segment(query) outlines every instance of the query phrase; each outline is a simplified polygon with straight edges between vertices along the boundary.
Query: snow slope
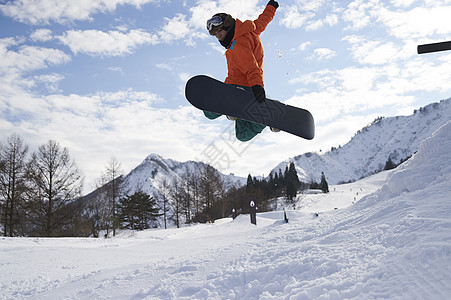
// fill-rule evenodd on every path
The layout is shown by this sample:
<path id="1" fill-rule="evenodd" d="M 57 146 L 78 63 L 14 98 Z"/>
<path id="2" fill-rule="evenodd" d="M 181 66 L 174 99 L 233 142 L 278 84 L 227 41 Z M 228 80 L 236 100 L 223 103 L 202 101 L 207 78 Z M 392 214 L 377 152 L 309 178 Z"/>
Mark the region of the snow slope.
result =
<path id="1" fill-rule="evenodd" d="M 322 154 L 316 153 L 306 153 L 280 163 L 270 172 L 284 171 L 287 165 L 294 161 L 300 180 L 307 182 L 313 181 L 320 182 L 321 171 L 325 174 L 329 184 L 359 180 L 383 169 L 389 157 L 397 164 L 406 159 L 418 150 L 421 142 L 432 135 L 435 131 L 451 119 L 451 98 L 437 103 L 433 103 L 419 109 L 409 116 L 399 116 L 376 120 L 370 125 L 358 131 L 352 139 L 344 145 Z"/>
<path id="2" fill-rule="evenodd" d="M 0 238 L 0 299 L 257 299 L 376 299 L 380 298 L 401 299 L 447 299 L 451 293 L 451 216 L 450 198 L 451 188 L 451 120 L 422 143 L 417 153 L 407 162 L 391 172 L 383 172 L 367 179 L 344 186 L 330 186 L 331 195 L 299 195 L 298 211 L 288 210 L 290 221 L 287 225 L 282 220 L 282 211 L 259 214 L 256 227 L 249 223 L 249 216 L 243 215 L 233 221 L 229 219 L 219 220 L 216 224 L 197 225 L 180 229 L 152 230 L 136 233 L 124 232 L 122 236 L 112 239 L 76 239 Z"/>

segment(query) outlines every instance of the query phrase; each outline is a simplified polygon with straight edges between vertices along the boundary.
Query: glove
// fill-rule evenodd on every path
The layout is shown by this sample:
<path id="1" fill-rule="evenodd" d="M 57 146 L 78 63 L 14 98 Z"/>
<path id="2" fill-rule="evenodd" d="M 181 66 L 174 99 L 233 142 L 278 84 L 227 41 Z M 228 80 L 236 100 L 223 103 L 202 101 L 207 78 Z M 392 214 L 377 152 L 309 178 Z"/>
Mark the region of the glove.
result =
<path id="1" fill-rule="evenodd" d="M 266 100 L 266 96 L 264 88 L 260 85 L 254 85 L 253 87 L 252 85 L 252 90 L 255 97 L 258 102 L 261 103 L 265 101 Z"/>
<path id="2" fill-rule="evenodd" d="M 277 9 L 279 6 L 278 2 L 273 0 L 270 0 L 267 5 L 271 5 Z"/>

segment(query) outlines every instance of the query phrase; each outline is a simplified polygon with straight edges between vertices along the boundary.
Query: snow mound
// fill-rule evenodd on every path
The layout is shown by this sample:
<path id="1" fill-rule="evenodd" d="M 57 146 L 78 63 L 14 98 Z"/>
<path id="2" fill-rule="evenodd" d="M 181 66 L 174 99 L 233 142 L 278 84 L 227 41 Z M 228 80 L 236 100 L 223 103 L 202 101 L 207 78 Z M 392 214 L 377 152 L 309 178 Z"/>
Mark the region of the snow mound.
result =
<path id="1" fill-rule="evenodd" d="M 451 148 L 450 144 L 451 138 L 451 120 L 435 132 L 433 136 L 423 141 L 418 152 L 413 158 L 403 165 L 394 173 L 387 183 L 387 187 L 390 191 L 390 195 L 398 195 L 404 192 L 412 192 L 424 189 L 430 185 L 437 185 L 444 182 L 449 183 L 451 174 Z"/>
<path id="2" fill-rule="evenodd" d="M 369 208 L 367 207 L 375 202 L 380 203 L 385 201 L 393 204 L 397 202 L 395 199 L 404 199 L 410 194 L 418 195 L 422 193 L 436 193 L 438 197 L 443 195 L 442 192 L 451 192 L 449 185 L 451 181 L 451 120 L 435 132 L 430 138 L 424 140 L 421 144 L 418 152 L 409 160 L 400 166 L 388 176 L 386 183 L 375 193 L 366 197 L 359 202 L 357 209 Z M 417 206 L 419 208 L 429 204 L 436 203 L 435 198 L 430 201 L 423 201 L 425 198 L 413 197 L 418 201 Z"/>

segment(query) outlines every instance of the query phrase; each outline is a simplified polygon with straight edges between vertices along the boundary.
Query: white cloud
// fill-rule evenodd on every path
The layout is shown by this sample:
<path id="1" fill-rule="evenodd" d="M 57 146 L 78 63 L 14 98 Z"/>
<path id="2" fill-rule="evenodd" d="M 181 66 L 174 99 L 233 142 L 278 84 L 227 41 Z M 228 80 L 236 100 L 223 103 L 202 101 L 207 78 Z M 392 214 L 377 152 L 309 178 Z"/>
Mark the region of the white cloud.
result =
<path id="1" fill-rule="evenodd" d="M 435 35 L 442 35 L 448 37 L 451 33 L 451 6 L 439 5 L 432 7 L 417 7 L 407 11 L 391 11 L 387 9 L 382 9 L 377 12 L 378 19 L 389 28 L 389 33 L 394 36 L 401 39 L 418 39 L 431 37 Z"/>
<path id="2" fill-rule="evenodd" d="M 343 19 L 352 24 L 347 28 L 354 30 L 359 30 L 371 24 L 373 16 L 372 12 L 378 9 L 380 5 L 379 0 L 372 0 L 368 1 L 364 0 L 357 0 L 350 3 L 342 15 Z"/>
<path id="3" fill-rule="evenodd" d="M 95 97 L 101 99 L 105 103 L 120 105 L 125 102 L 127 103 L 144 102 L 148 103 L 159 102 L 163 101 L 163 99 L 157 95 L 152 93 L 146 92 L 140 92 L 129 89 L 127 90 L 119 91 L 111 93 L 100 92 L 95 95 Z"/>
<path id="4" fill-rule="evenodd" d="M 309 21 L 306 25 L 306 31 L 312 31 L 317 30 L 327 25 L 331 27 L 332 27 L 338 24 L 338 16 L 336 15 L 329 15 L 324 18 L 325 19 L 320 19 L 310 22 Z"/>
<path id="5" fill-rule="evenodd" d="M 217 13 L 223 12 L 232 15 L 232 17 L 242 20 L 250 19 L 253 20 L 257 18 L 259 14 L 263 11 L 263 7 L 258 5 L 259 0 L 249 0 L 245 1 L 239 0 L 230 0 L 208 1 L 198 1 L 197 5 L 190 8 L 189 10 L 191 14 L 190 21 L 190 25 L 195 28 L 206 32 L 205 24 L 208 19 L 213 15 Z"/>
<path id="6" fill-rule="evenodd" d="M 49 41 L 53 39 L 52 32 L 50 29 L 37 29 L 37 30 L 33 32 L 30 36 L 30 39 L 35 42 L 45 42 Z"/>
<path id="7" fill-rule="evenodd" d="M 369 40 L 362 36 L 353 35 L 344 37 L 343 39 L 351 44 L 350 50 L 353 57 L 361 64 L 383 65 L 401 58 L 405 59 L 410 56 L 405 52 L 393 42 Z"/>
<path id="8" fill-rule="evenodd" d="M 169 43 L 180 40 L 184 40 L 187 45 L 191 46 L 195 45 L 194 39 L 204 39 L 211 38 L 208 33 L 205 27 L 206 21 L 214 14 L 220 12 L 224 12 L 232 15 L 232 17 L 242 20 L 252 19 L 252 20 L 256 19 L 263 9 L 257 5 L 258 1 L 254 0 L 245 1 L 239 0 L 222 0 L 218 1 L 198 1 L 197 5 L 190 8 L 189 10 L 189 14 L 182 14 L 180 13 L 171 18 L 165 18 L 165 23 L 158 34 L 162 42 Z"/>
<path id="9" fill-rule="evenodd" d="M 338 16 L 336 14 L 332 14 L 325 17 L 327 18 L 324 19 L 324 23 L 325 23 L 331 27 L 337 24 L 338 24 Z"/>
<path id="10" fill-rule="evenodd" d="M 63 35 L 57 37 L 62 43 L 70 48 L 73 53 L 82 53 L 93 56 L 121 56 L 132 53 L 133 50 L 139 46 L 147 44 L 158 44 L 158 39 L 156 36 L 139 29 L 137 30 L 131 30 L 127 33 L 123 33 L 118 31 L 113 31 L 105 32 L 97 30 L 87 30 L 83 31 L 79 30 L 74 30 L 68 31 Z"/>
<path id="11" fill-rule="evenodd" d="M 59 88 L 59 82 L 65 79 L 65 76 L 60 74 L 54 73 L 50 74 L 48 74 L 36 76 L 34 77 L 36 85 L 40 85 L 45 87 L 50 93 L 54 93 L 61 92 Z"/>
<path id="12" fill-rule="evenodd" d="M 317 30 L 327 25 L 332 27 L 338 24 L 339 20 L 337 13 L 341 11 L 341 9 L 337 8 L 337 3 L 333 1 L 317 0 L 311 1 L 299 0 L 294 4 L 282 9 L 284 13 L 280 23 L 288 28 L 294 29 L 304 27 L 306 31 L 312 31 Z"/>
<path id="13" fill-rule="evenodd" d="M 344 20 L 351 24 L 345 29 L 360 30 L 370 25 L 382 24 L 388 28 L 388 33 L 393 36 L 404 40 L 424 38 L 435 35 L 449 35 L 451 32 L 451 6 L 449 6 L 450 1 L 422 1 L 423 3 L 411 0 L 385 2 L 377 0 L 371 0 L 367 1 L 361 0 L 355 0 L 348 5 L 342 16 Z M 394 5 L 391 8 L 390 4 Z"/>
<path id="14" fill-rule="evenodd" d="M 308 11 L 318 12 L 324 5 L 326 3 L 330 1 L 324 0 L 298 0 L 297 3 L 298 6 L 303 8 L 303 10 Z"/>
<path id="15" fill-rule="evenodd" d="M 312 43 L 309 41 L 303 43 L 297 48 L 302 51 L 303 51 L 307 49 L 307 47 L 311 46 Z"/>
<path id="16" fill-rule="evenodd" d="M 160 69 L 171 71 L 173 70 L 173 68 L 170 64 L 162 63 L 158 63 L 160 64 L 156 64 L 156 67 Z"/>
<path id="17" fill-rule="evenodd" d="M 319 122 L 328 122 L 337 118 L 342 114 L 358 115 L 362 113 L 367 114 L 371 111 L 388 111 L 390 115 L 395 115 L 397 110 L 409 106 L 416 99 L 409 93 L 425 89 L 426 82 L 420 83 L 426 79 L 428 74 L 443 74 L 445 70 L 438 66 L 423 66 L 419 63 L 409 62 L 405 65 L 388 64 L 382 67 L 348 67 L 336 70 L 324 70 L 310 73 L 289 81 L 293 84 L 317 85 L 317 88 L 310 88 L 302 93 L 302 97 L 296 96 L 289 99 L 286 103 L 307 108 Z M 437 88 L 437 83 L 431 79 L 431 89 Z M 445 80 L 451 80 L 451 74 L 448 74 L 439 85 Z"/>
<path id="18" fill-rule="evenodd" d="M 328 60 L 336 56 L 337 54 L 336 52 L 330 49 L 326 48 L 319 48 L 314 50 L 314 54 L 308 58 L 313 60 L 323 61 Z"/>
<path id="19" fill-rule="evenodd" d="M 63 75 L 55 73 L 38 75 L 27 77 L 31 72 L 35 71 L 47 69 L 51 67 L 67 63 L 71 60 L 70 56 L 61 51 L 56 49 L 23 45 L 24 40 L 20 39 L 9 38 L 0 40 L 0 113 L 7 113 L 1 117 L 5 119 L 16 121 L 15 116 L 21 116 L 25 118 L 30 115 L 43 115 L 48 105 L 40 98 L 32 95 L 27 91 L 36 87 L 43 87 L 51 92 L 55 92 L 59 91 L 58 86 L 60 81 L 64 79 Z"/>
<path id="20" fill-rule="evenodd" d="M 40 47 L 26 45 L 22 45 L 23 41 L 12 38 L 8 38 L 4 39 L 0 39 L 0 75 L 5 74 L 24 73 L 40 69 L 44 69 L 53 66 L 66 63 L 70 61 L 71 57 L 62 51 L 57 49 Z M 12 46 L 18 47 L 17 51 L 9 50 Z"/>
<path id="21" fill-rule="evenodd" d="M 120 74 L 122 76 L 126 75 L 125 74 L 122 68 L 123 67 L 108 67 L 107 69 L 112 72 L 116 72 Z"/>
<path id="22" fill-rule="evenodd" d="M 179 74 L 179 77 L 182 82 L 186 83 L 186 82 L 193 76 L 188 73 L 185 73 L 183 72 Z"/>
<path id="23" fill-rule="evenodd" d="M 418 0 L 391 0 L 391 2 L 394 6 L 398 7 L 402 7 L 406 8 L 413 4 L 413 3 L 417 1 Z"/>
<path id="24" fill-rule="evenodd" d="M 20 22 L 37 25 L 42 24 L 48 24 L 51 22 L 62 23 L 66 23 L 74 21 L 83 21 L 92 20 L 92 15 L 98 13 L 111 12 L 115 10 L 118 5 L 132 5 L 139 8 L 141 6 L 148 3 L 158 3 L 165 0 L 80 0 L 76 1 L 70 0 L 17 0 L 15 1 L 9 1 L 5 4 L 0 4 L 0 11 L 5 15 L 11 17 Z"/>
<path id="25" fill-rule="evenodd" d="M 178 14 L 178 15 L 170 19 L 165 17 L 166 24 L 163 26 L 162 31 L 159 32 L 159 35 L 162 41 L 168 43 L 172 41 L 181 39 L 188 38 L 191 32 L 190 26 L 189 25 L 189 21 L 187 21 L 186 16 L 182 14 Z"/>
<path id="26" fill-rule="evenodd" d="M 299 11 L 298 7 L 296 6 L 292 6 L 285 10 L 285 16 L 281 19 L 280 23 L 288 28 L 289 28 L 293 29 L 302 27 L 306 21 L 314 17 L 315 15 L 314 13 L 310 12 L 303 13 Z"/>

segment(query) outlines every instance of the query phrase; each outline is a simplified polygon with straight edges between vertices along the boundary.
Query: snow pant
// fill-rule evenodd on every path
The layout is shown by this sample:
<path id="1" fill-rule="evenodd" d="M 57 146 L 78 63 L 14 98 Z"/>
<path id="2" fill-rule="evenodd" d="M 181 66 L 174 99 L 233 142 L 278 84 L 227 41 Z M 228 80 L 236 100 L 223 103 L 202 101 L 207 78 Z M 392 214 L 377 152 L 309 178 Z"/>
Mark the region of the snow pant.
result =
<path id="1" fill-rule="evenodd" d="M 235 122 L 235 131 L 237 139 L 243 142 L 249 141 L 262 131 L 266 126 L 264 125 L 245 120 L 237 119 Z M 213 112 L 203 111 L 205 116 L 209 119 L 213 120 L 223 115 L 222 114 Z M 250 92 L 252 92 L 251 88 L 243 86 L 239 86 Z"/>

